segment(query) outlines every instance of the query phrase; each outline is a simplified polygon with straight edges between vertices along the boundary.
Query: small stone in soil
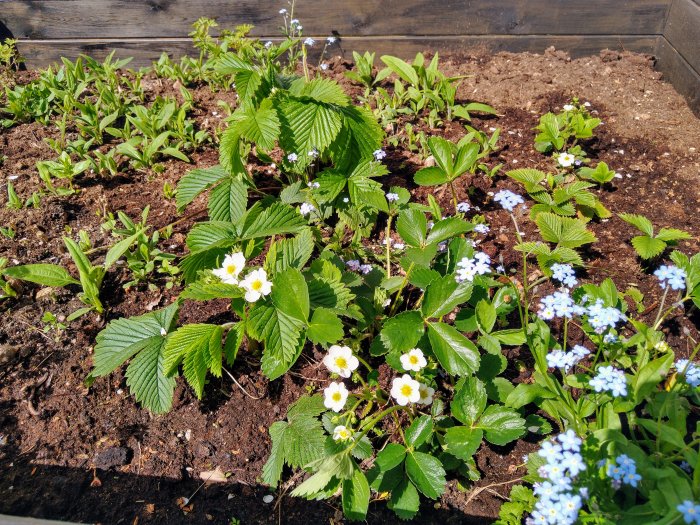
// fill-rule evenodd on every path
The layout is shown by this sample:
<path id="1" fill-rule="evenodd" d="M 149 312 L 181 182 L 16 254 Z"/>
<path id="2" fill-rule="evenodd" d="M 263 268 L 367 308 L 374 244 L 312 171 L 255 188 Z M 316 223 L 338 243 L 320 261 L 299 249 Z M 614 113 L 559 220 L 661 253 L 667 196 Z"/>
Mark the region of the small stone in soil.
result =
<path id="1" fill-rule="evenodd" d="M 131 449 L 124 447 L 110 447 L 96 453 L 94 459 L 94 463 L 95 467 L 105 470 L 110 468 L 127 464 L 131 455 Z"/>
<path id="2" fill-rule="evenodd" d="M 17 354 L 17 349 L 14 345 L 5 344 L 0 346 L 0 365 L 10 364 L 15 358 Z"/>

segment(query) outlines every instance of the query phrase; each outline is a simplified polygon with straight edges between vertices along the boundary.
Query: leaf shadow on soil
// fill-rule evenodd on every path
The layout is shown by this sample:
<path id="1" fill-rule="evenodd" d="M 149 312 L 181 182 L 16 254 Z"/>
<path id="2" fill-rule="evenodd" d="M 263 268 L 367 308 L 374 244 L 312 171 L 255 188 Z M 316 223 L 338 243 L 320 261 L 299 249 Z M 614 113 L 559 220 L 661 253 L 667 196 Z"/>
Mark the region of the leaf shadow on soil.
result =
<path id="1" fill-rule="evenodd" d="M 180 480 L 163 477 L 143 476 L 121 472 L 117 469 L 105 470 L 86 468 L 73 468 L 42 465 L 33 452 L 20 453 L 11 441 L 3 447 L 4 457 L 0 462 L 0 514 L 47 519 L 57 519 L 80 523 L 123 524 L 137 523 L 200 524 L 230 524 L 232 518 L 237 518 L 241 524 L 275 524 L 344 523 L 337 499 L 329 502 L 310 501 L 284 496 L 268 504 L 263 502 L 263 497 L 271 492 L 265 486 L 234 483 L 206 483 L 193 479 Z M 421 514 L 414 520 L 403 523 L 472 525 L 490 523 L 493 519 L 483 516 L 469 516 L 456 509 L 435 509 L 431 502 L 423 501 Z M 385 503 L 372 503 L 365 523 L 374 524 L 399 522 L 397 518 L 386 508 Z M 2 422 L 3 436 L 12 436 L 16 431 L 16 421 L 6 417 Z M 0 410 L 5 414 L 9 407 L 2 404 Z M 190 505 L 185 505 L 182 498 L 190 498 Z M 138 455 L 130 461 L 138 462 Z"/>

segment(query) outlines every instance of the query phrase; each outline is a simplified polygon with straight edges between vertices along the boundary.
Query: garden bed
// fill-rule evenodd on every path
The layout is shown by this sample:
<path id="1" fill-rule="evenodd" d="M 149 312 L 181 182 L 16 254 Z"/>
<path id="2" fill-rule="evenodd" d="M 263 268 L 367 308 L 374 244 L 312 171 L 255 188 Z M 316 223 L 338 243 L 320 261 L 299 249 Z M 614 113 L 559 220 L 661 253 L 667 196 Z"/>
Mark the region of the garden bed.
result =
<path id="1" fill-rule="evenodd" d="M 270 383 L 261 373 L 258 360 L 242 349 L 232 372 L 238 386 L 228 377 L 210 378 L 201 402 L 180 378 L 171 413 L 155 416 L 140 407 L 130 395 L 120 370 L 86 388 L 96 336 L 108 320 L 145 313 L 171 304 L 182 287 L 165 288 L 165 277 L 124 290 L 128 270 L 118 265 L 107 274 L 101 294 L 107 315 L 87 314 L 62 329 L 44 330 L 43 314 L 50 310 L 60 323 L 81 305 L 72 289 L 44 289 L 24 282 L 18 298 L 0 302 L 0 493 L 0 513 L 99 523 L 226 523 L 234 517 L 242 523 L 342 523 L 339 500 L 306 502 L 286 495 L 287 490 L 272 492 L 260 482 L 260 473 L 270 451 L 269 425 L 285 416 L 288 405 L 309 390 L 327 385 L 330 374 L 321 364 L 323 352 L 306 350 L 290 373 Z M 542 55 L 469 53 L 441 57 L 441 68 L 449 75 L 466 75 L 457 90 L 457 100 L 483 102 L 496 108 L 498 116 L 474 116 L 472 126 L 485 131 L 501 128 L 498 150 L 487 159 L 488 166 L 503 164 L 503 171 L 519 168 L 551 169 L 551 160 L 532 148 L 540 115 L 558 111 L 575 96 L 603 123 L 586 147 L 590 159 L 605 162 L 621 176 L 595 193 L 613 217 L 588 224 L 599 240 L 587 253 L 582 281 L 597 283 L 611 277 L 621 291 L 633 285 L 645 296 L 647 322 L 652 322 L 663 291 L 629 243 L 636 230 L 618 218 L 617 213 L 643 213 L 655 226 L 685 229 L 693 238 L 679 242 L 678 249 L 689 256 L 700 251 L 700 123 L 672 87 L 660 80 L 649 56 L 605 51 L 598 56 L 571 60 L 565 54 L 550 49 Z M 134 219 L 150 204 L 149 224 L 158 229 L 176 221 L 171 238 L 161 242 L 162 250 L 184 256 L 186 234 L 204 215 L 205 200 L 200 196 L 186 212 L 178 214 L 174 200 L 163 197 L 164 182 L 174 186 L 193 167 L 204 168 L 218 163 L 218 150 L 212 143 L 191 154 L 191 164 L 166 159 L 163 172 L 126 170 L 109 179 L 90 174 L 77 179 L 78 195 L 45 198 L 38 209 L 0 209 L 0 225 L 14 228 L 15 237 L 0 239 L 0 255 L 14 264 L 46 262 L 71 266 L 60 236 L 85 230 L 93 246 L 105 245 L 110 236 L 100 229 L 105 211 L 123 211 Z M 423 503 L 417 523 L 487 523 L 495 518 L 513 483 L 524 475 L 523 455 L 534 451 L 540 438 L 532 434 L 505 447 L 484 444 L 475 459 L 483 479 L 463 487 L 453 478 L 438 503 Z M 466 176 L 456 184 L 457 198 L 480 207 L 491 228 L 478 247 L 508 268 L 519 268 L 522 256 L 513 250 L 515 240 L 510 216 L 492 201 L 492 193 L 504 188 L 519 191 L 519 185 L 501 174 Z M 43 139 L 58 137 L 56 127 L 27 122 L 0 132 L 0 183 L 10 180 L 23 200 L 40 187 L 35 162 L 56 157 Z M 413 174 L 424 165 L 419 155 L 403 148 L 386 146 L 388 174 L 381 179 L 383 187 L 407 187 L 417 202 L 425 203 L 432 193 L 444 208 L 451 208 L 451 193 L 413 185 Z M 235 104 L 235 95 L 201 86 L 192 90 L 196 125 L 213 133 L 223 120 L 219 99 Z M 228 300 L 184 303 L 179 323 L 228 321 Z M 676 316 L 663 328 L 678 357 L 688 357 L 687 335 L 699 339 L 697 312 L 694 317 Z M 164 95 L 182 97 L 172 81 L 148 75 L 142 80 L 148 99 Z M 351 64 L 335 57 L 322 75 L 334 78 L 356 97 L 363 91 L 344 77 Z M 516 382 L 528 381 L 527 355 L 508 349 L 509 367 L 505 375 Z M 465 134 L 464 126 L 455 120 L 441 129 L 417 128 L 456 141 Z M 377 524 L 395 519 L 383 504 L 372 504 L 366 521 Z M 526 239 L 533 237 L 537 229 L 525 213 L 521 225 Z M 229 474 L 225 482 L 213 483 L 210 479 L 216 469 Z M 20 85 L 36 75 L 27 71 L 14 76 Z M 552 292 L 553 286 L 544 283 L 535 293 L 539 296 Z M 382 239 L 384 220 L 375 229 L 375 239 Z M 264 187 L 264 170 L 259 170 L 258 185 Z M 276 498 L 268 504 L 262 497 L 272 493 Z M 193 495 L 201 482 L 210 480 Z"/>

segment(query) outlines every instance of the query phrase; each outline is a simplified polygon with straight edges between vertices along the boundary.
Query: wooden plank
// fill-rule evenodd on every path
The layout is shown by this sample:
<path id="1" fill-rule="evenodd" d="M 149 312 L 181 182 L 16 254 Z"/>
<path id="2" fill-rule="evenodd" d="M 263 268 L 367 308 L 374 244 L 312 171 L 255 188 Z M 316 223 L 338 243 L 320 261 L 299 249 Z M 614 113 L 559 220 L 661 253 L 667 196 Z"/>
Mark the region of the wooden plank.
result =
<path id="1" fill-rule="evenodd" d="M 693 68 L 696 72 L 700 72 L 700 5 L 690 0 L 674 0 L 669 14 L 664 32 L 664 35 L 668 41 Z"/>
<path id="2" fill-rule="evenodd" d="M 656 67 L 663 73 L 664 80 L 670 82 L 679 93 L 684 96 L 692 111 L 700 118 L 700 76 L 666 38 L 660 37 L 656 52 L 657 58 L 657 63 Z"/>
<path id="3" fill-rule="evenodd" d="M 573 57 L 592 55 L 605 48 L 654 53 L 657 36 L 540 36 L 464 36 L 442 37 L 409 37 L 345 38 L 328 50 L 329 56 L 341 55 L 348 59 L 352 58 L 352 50 L 362 51 L 369 50 L 376 51 L 378 56 L 387 53 L 406 58 L 412 58 L 417 52 L 436 51 L 464 52 L 476 50 L 496 52 L 503 51 L 541 53 L 550 46 L 570 52 Z M 31 68 L 44 67 L 55 62 L 62 56 L 73 59 L 82 53 L 101 59 L 114 49 L 119 57 L 135 57 L 130 67 L 148 66 L 164 51 L 175 57 L 194 51 L 188 39 L 155 39 L 150 40 L 30 41 L 20 41 L 19 46 L 20 53 L 27 59 L 27 66 Z"/>
<path id="4" fill-rule="evenodd" d="M 61 521 L 47 520 L 28 517 L 19 517 L 3 515 L 0 515 L 0 525 L 80 525 L 78 524 Z"/>
<path id="5" fill-rule="evenodd" d="M 294 15 L 304 26 L 305 34 L 311 36 L 329 35 L 333 30 L 345 36 L 422 35 L 512 35 L 519 34 L 598 35 L 613 34 L 636 35 L 660 34 L 671 0 L 492 0 L 484 1 L 462 0 L 356 0 L 341 2 L 337 0 L 298 1 Z M 285 3 L 275 0 L 0 0 L 0 21 L 19 39 L 55 39 L 185 37 L 198 16 L 217 17 L 222 27 L 231 28 L 237 24 L 248 23 L 255 25 L 255 35 L 277 36 L 283 19 L 277 12 Z"/>

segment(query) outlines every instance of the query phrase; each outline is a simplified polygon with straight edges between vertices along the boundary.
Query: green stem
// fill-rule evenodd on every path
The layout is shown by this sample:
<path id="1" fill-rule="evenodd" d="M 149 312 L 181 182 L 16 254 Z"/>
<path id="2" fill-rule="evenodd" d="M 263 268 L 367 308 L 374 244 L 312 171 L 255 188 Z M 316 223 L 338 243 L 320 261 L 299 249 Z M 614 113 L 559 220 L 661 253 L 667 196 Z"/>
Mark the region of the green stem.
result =
<path id="1" fill-rule="evenodd" d="M 390 310 L 389 317 L 393 317 L 398 304 L 398 300 L 409 279 L 415 263 L 411 262 L 411 263 L 402 282 L 400 287 L 397 291 L 394 297 L 394 301 L 392 305 Z"/>
<path id="2" fill-rule="evenodd" d="M 370 372 L 374 369 L 366 362 L 368 361 L 365 360 L 361 357 L 357 355 L 356 356 L 357 358 L 360 363 L 363 364 Z"/>
<path id="3" fill-rule="evenodd" d="M 386 249 L 386 269 L 387 279 L 391 277 L 391 239 L 390 235 L 391 233 L 391 226 L 393 215 L 389 215 L 388 217 L 385 237 Z"/>
<path id="4" fill-rule="evenodd" d="M 455 214 L 458 214 L 457 205 L 458 205 L 457 198 L 457 197 L 452 180 L 450 180 L 448 184 L 452 195 L 452 198 L 455 211 Z"/>
<path id="5" fill-rule="evenodd" d="M 664 289 L 664 292 L 662 298 L 656 318 L 654 322 L 654 330 L 658 329 L 659 324 L 663 320 L 662 313 L 665 301 L 667 297 L 669 287 L 667 284 Z"/>

